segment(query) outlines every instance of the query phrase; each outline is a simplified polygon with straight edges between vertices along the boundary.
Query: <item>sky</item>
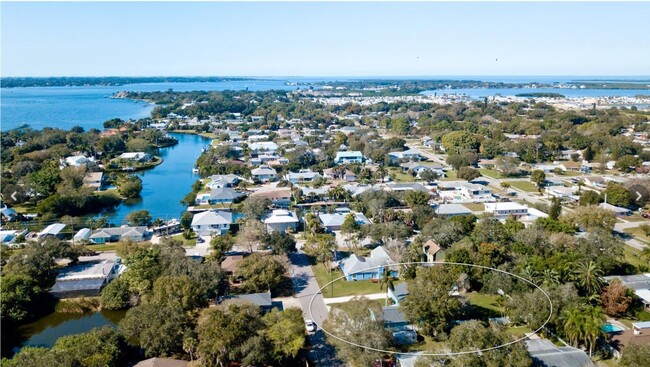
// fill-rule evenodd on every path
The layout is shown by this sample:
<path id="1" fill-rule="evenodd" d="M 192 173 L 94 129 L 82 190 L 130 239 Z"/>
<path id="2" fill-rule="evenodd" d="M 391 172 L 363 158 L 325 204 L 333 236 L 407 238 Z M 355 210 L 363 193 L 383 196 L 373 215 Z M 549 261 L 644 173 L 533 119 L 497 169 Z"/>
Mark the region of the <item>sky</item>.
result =
<path id="1" fill-rule="evenodd" d="M 648 31 L 650 2 L 616 3 L 558 2 L 538 3 L 489 2 L 471 3 L 418 2 L 408 3 L 366 2 L 350 3 L 299 3 L 295 2 L 265 3 L 175 3 L 171 2 L 115 3 L 21 3 L 1 2 L 0 7 L 1 76 L 336 76 L 555 75 L 650 75 L 650 39 Z"/>

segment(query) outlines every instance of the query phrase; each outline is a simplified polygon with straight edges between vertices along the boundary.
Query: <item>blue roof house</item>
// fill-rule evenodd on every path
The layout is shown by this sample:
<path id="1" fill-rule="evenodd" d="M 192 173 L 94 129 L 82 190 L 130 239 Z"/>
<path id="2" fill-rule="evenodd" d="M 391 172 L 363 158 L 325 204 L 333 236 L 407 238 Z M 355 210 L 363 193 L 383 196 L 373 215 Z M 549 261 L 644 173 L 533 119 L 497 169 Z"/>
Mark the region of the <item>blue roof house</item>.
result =
<path id="1" fill-rule="evenodd" d="M 337 152 L 334 162 L 337 164 L 350 163 L 363 163 L 365 159 L 364 155 L 359 151 L 343 151 L 341 152 Z"/>
<path id="2" fill-rule="evenodd" d="M 346 280 L 350 281 L 374 279 L 379 279 L 382 277 L 384 270 L 388 267 L 391 272 L 391 276 L 396 277 L 398 274 L 397 270 L 390 267 L 390 265 L 395 263 L 390 257 L 383 247 L 379 246 L 371 251 L 370 257 L 360 257 L 354 254 L 342 260 L 338 264 L 344 275 Z"/>

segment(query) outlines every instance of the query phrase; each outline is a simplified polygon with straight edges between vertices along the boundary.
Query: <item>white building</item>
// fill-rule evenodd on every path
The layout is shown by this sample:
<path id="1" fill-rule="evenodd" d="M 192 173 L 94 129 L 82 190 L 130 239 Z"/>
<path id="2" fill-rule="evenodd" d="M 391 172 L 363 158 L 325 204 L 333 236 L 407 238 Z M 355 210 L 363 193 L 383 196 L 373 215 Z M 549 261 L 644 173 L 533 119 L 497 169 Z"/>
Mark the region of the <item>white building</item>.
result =
<path id="1" fill-rule="evenodd" d="M 206 211 L 194 215 L 191 225 L 194 232 L 201 236 L 210 235 L 223 235 L 227 233 L 232 222 L 232 213 L 223 211 Z"/>
<path id="2" fill-rule="evenodd" d="M 266 225 L 269 232 L 286 232 L 290 227 L 292 231 L 295 231 L 299 220 L 294 212 L 289 212 L 291 211 L 281 209 L 277 209 L 272 211 L 263 221 Z"/>
<path id="3" fill-rule="evenodd" d="M 511 216 L 518 218 L 523 217 L 528 215 L 529 208 L 527 206 L 514 202 L 497 202 L 493 203 L 485 203 L 485 212 L 494 214 L 498 219 L 506 219 Z"/>
<path id="4" fill-rule="evenodd" d="M 276 178 L 277 174 L 276 170 L 267 166 L 263 165 L 259 167 L 252 170 L 251 171 L 251 176 L 255 179 L 260 180 L 258 181 L 265 182 L 274 181 Z"/>

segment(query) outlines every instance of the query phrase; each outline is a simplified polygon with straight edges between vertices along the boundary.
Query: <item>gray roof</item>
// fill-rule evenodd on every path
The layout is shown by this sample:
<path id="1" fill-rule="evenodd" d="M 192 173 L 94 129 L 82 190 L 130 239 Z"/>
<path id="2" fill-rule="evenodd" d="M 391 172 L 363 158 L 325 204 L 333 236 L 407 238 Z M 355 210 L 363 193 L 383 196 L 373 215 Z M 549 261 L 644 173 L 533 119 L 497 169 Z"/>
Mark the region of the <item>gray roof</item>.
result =
<path id="1" fill-rule="evenodd" d="M 103 286 L 107 278 L 92 278 L 90 279 L 68 280 L 57 280 L 56 282 L 50 291 L 50 293 L 57 294 L 62 294 L 70 292 L 87 291 L 99 291 Z"/>
<path id="2" fill-rule="evenodd" d="M 545 367 L 593 367 L 594 365 L 587 354 L 582 350 L 571 347 L 561 347 L 555 346 L 552 342 L 547 339 L 536 339 L 525 341 L 528 350 L 533 360 L 534 366 Z"/>
<path id="3" fill-rule="evenodd" d="M 261 167 L 251 170 L 251 174 L 254 175 L 274 175 L 277 173 L 276 170 L 267 166 L 259 166 Z"/>
<path id="4" fill-rule="evenodd" d="M 48 235 L 58 235 L 66 226 L 65 224 L 59 223 L 55 223 L 48 226 L 44 229 L 38 234 L 40 237 Z"/>
<path id="5" fill-rule="evenodd" d="M 407 284 L 404 282 L 396 285 L 395 284 L 394 290 L 390 292 L 399 300 L 401 300 L 405 298 L 408 294 Z"/>
<path id="6" fill-rule="evenodd" d="M 327 213 L 323 213 L 319 214 L 319 218 L 325 227 L 336 227 L 342 225 L 347 215 L 352 212 L 345 213 L 335 213 L 331 214 Z M 368 224 L 371 222 L 361 213 L 353 213 L 357 223 L 361 225 Z"/>
<path id="7" fill-rule="evenodd" d="M 382 246 L 379 246 L 371 251 L 370 257 L 360 257 L 354 254 L 340 261 L 340 266 L 344 273 L 347 275 L 355 273 L 360 273 L 371 270 L 374 272 L 378 272 L 377 267 L 395 263 L 386 252 Z"/>
<path id="8" fill-rule="evenodd" d="M 97 238 L 103 238 L 115 236 L 144 236 L 147 228 L 143 226 L 138 227 L 125 227 L 105 228 L 99 229 L 89 237 L 92 239 Z"/>
<path id="9" fill-rule="evenodd" d="M 435 210 L 436 215 L 463 215 L 473 213 L 468 208 L 460 204 L 440 204 Z"/>
<path id="10" fill-rule="evenodd" d="M 258 293 L 238 295 L 225 296 L 221 298 L 221 302 L 232 300 L 249 302 L 258 306 L 263 307 L 272 307 L 272 303 L 271 294 L 268 292 L 264 293 Z"/>
<path id="11" fill-rule="evenodd" d="M 302 170 L 298 172 L 288 172 L 286 176 L 288 180 L 295 179 L 313 179 L 319 177 L 320 177 L 320 173 L 309 170 Z"/>
<path id="12" fill-rule="evenodd" d="M 645 289 L 650 289 L 650 273 L 644 273 L 644 274 L 621 276 L 609 276 L 604 278 L 608 281 L 615 279 L 619 279 L 626 287 L 634 290 Z"/>
<path id="13" fill-rule="evenodd" d="M 232 224 L 232 213 L 224 211 L 206 211 L 194 215 L 191 225 L 193 226 L 198 225 L 204 225 L 227 224 Z"/>
<path id="14" fill-rule="evenodd" d="M 383 317 L 385 322 L 390 323 L 401 323 L 408 322 L 405 315 L 402 311 L 398 305 L 382 307 Z"/>
<path id="15" fill-rule="evenodd" d="M 392 190 L 395 191 L 400 191 L 409 190 L 426 192 L 428 193 L 429 191 L 425 186 L 419 183 L 395 183 L 391 184 L 388 184 L 387 187 Z"/>
<path id="16" fill-rule="evenodd" d="M 245 194 L 237 191 L 232 188 L 228 187 L 222 187 L 216 188 L 211 190 L 210 196 L 210 200 L 231 200 L 233 201 L 241 197 L 245 196 Z"/>

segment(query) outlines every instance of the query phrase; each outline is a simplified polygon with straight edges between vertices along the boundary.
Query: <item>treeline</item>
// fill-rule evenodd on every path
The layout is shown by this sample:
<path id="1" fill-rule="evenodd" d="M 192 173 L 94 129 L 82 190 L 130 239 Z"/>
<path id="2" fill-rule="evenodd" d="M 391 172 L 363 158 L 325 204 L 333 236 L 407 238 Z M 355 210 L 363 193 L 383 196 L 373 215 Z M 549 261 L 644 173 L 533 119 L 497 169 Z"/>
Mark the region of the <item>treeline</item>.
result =
<path id="1" fill-rule="evenodd" d="M 197 82 L 222 82 L 251 80 L 250 78 L 228 77 L 176 77 L 172 76 L 164 77 L 160 76 L 156 77 L 120 77 L 117 76 L 113 77 L 6 77 L 0 79 L 1 88 L 30 87 L 70 86 L 118 86 L 130 84 L 145 83 L 174 83 Z"/>

